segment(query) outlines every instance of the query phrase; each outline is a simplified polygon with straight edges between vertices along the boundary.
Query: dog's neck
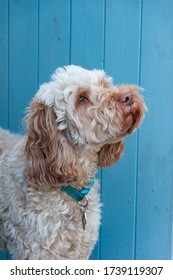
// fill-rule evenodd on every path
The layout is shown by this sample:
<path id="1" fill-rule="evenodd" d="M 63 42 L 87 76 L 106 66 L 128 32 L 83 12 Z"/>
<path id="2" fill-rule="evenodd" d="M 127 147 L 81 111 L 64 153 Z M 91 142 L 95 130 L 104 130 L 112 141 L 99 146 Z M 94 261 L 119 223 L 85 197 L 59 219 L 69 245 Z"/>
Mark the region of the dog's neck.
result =
<path id="1" fill-rule="evenodd" d="M 94 177 L 97 171 L 98 167 L 98 152 L 100 149 L 99 145 L 95 145 L 89 144 L 91 145 L 87 145 L 73 148 L 75 149 L 76 158 L 78 162 L 79 168 L 79 174 L 78 179 L 76 183 L 78 188 L 82 188 L 83 187 L 90 182 L 90 178 Z"/>

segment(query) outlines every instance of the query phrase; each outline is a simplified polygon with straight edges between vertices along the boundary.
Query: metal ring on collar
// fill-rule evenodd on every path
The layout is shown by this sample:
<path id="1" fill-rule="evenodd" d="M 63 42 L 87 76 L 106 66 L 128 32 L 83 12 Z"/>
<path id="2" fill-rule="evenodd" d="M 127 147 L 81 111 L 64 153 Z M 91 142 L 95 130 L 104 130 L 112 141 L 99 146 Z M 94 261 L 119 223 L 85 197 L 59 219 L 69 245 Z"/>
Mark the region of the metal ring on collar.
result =
<path id="1" fill-rule="evenodd" d="M 85 195 L 83 199 L 80 201 L 78 201 L 79 205 L 82 207 L 86 208 L 88 205 L 89 201 L 87 196 Z M 83 202 L 84 202 L 84 203 L 83 204 Z"/>

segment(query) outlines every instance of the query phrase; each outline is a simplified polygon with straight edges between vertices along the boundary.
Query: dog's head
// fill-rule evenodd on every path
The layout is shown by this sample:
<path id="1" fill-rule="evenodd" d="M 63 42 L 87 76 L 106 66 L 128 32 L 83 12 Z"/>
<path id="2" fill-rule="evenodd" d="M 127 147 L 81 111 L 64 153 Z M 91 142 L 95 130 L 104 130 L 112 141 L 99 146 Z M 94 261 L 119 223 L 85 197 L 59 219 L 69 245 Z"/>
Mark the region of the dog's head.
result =
<path id="1" fill-rule="evenodd" d="M 98 156 L 98 166 L 105 167 L 111 165 L 121 158 L 124 148 L 123 138 L 127 135 L 132 133 L 135 129 L 139 127 L 143 118 L 146 108 L 143 100 L 139 93 L 140 87 L 133 85 L 126 85 L 114 86 L 110 77 L 106 77 L 104 71 L 98 70 L 89 71 L 79 67 L 71 65 L 64 68 L 57 69 L 49 83 L 42 85 L 28 108 L 27 124 L 28 128 L 28 133 L 25 151 L 28 177 L 31 183 L 40 186 L 54 186 L 63 183 L 75 181 L 81 169 L 77 161 L 75 152 L 76 147 L 83 148 L 87 146 L 99 147 Z"/>

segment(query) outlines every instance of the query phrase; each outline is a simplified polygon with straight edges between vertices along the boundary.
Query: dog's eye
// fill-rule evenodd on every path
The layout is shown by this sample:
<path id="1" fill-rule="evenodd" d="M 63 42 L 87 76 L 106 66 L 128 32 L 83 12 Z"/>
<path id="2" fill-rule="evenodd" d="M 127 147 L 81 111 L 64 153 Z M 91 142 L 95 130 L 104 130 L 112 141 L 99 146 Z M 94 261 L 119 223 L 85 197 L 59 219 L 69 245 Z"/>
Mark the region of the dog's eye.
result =
<path id="1" fill-rule="evenodd" d="M 80 96 L 79 99 L 79 100 L 81 103 L 89 100 L 88 99 L 88 98 L 84 96 Z"/>
<path id="2" fill-rule="evenodd" d="M 88 90 L 84 90 L 82 91 L 81 89 L 77 95 L 76 103 L 76 107 L 88 108 L 87 107 L 91 104 L 90 97 L 89 99 L 90 95 L 90 94 Z"/>

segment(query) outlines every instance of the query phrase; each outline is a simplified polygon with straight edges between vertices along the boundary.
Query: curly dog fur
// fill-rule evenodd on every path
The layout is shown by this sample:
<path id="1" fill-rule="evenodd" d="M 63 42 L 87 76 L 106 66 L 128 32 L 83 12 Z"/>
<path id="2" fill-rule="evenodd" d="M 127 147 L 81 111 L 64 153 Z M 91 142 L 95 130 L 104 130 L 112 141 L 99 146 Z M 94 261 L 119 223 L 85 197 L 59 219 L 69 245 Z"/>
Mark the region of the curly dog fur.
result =
<path id="1" fill-rule="evenodd" d="M 79 203 L 59 188 L 63 186 L 70 185 L 79 190 L 86 187 L 97 171 L 98 167 L 105 168 L 113 164 L 121 158 L 124 148 L 124 137 L 130 134 L 140 126 L 146 108 L 143 100 L 139 93 L 140 87 L 133 85 L 126 85 L 114 86 L 111 78 L 106 76 L 103 70 L 94 70 L 90 71 L 73 65 L 62 68 L 58 68 L 53 75 L 50 82 L 41 86 L 27 110 L 26 122 L 27 128 L 27 135 L 23 136 L 12 134 L 0 128 L 0 243 L 1 248 L 7 248 L 15 259 L 88 259 L 97 240 L 100 221 L 100 211 L 101 207 L 98 182 L 95 178 L 94 185 L 88 195 L 87 222 L 85 231 L 83 230 Z"/>

